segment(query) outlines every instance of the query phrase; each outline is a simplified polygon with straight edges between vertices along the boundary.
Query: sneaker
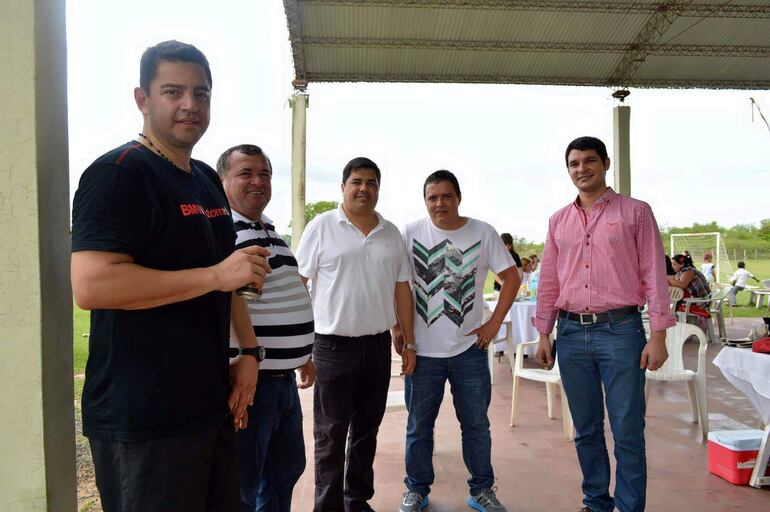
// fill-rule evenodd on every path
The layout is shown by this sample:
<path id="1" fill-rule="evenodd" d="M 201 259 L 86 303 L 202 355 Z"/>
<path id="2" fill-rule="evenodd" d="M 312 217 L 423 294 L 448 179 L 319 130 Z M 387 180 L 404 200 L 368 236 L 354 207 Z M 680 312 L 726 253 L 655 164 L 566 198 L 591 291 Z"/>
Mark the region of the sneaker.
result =
<path id="1" fill-rule="evenodd" d="M 428 506 L 429 500 L 428 496 L 423 496 L 416 492 L 412 491 L 404 492 L 402 502 L 399 508 L 399 512 L 418 512 Z"/>
<path id="2" fill-rule="evenodd" d="M 496 487 L 491 489 L 483 489 L 479 495 L 467 497 L 467 504 L 472 508 L 481 512 L 507 512 L 507 510 L 499 501 L 496 496 Z"/>

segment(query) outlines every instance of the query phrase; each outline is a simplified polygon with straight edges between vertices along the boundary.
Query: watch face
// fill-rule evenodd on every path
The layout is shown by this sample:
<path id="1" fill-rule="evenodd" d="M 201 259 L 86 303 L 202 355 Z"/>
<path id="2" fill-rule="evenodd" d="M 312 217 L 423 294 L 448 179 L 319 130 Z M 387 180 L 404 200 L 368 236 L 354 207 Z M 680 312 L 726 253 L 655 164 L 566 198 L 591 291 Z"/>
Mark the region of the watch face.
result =
<path id="1" fill-rule="evenodd" d="M 266 350 L 264 346 L 259 346 L 258 349 L 257 358 L 259 362 L 261 362 L 265 359 L 266 355 Z"/>

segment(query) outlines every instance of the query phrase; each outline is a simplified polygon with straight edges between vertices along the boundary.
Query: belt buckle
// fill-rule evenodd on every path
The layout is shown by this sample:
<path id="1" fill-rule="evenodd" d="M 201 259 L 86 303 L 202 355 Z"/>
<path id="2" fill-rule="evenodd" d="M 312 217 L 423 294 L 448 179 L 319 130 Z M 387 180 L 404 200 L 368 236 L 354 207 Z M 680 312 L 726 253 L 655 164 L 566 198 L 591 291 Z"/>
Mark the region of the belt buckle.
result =
<path id="1" fill-rule="evenodd" d="M 597 319 L 597 315 L 594 313 L 590 313 L 586 314 L 580 313 L 580 324 L 583 325 L 591 325 L 596 323 Z M 590 321 L 584 321 L 584 317 L 588 317 Z"/>

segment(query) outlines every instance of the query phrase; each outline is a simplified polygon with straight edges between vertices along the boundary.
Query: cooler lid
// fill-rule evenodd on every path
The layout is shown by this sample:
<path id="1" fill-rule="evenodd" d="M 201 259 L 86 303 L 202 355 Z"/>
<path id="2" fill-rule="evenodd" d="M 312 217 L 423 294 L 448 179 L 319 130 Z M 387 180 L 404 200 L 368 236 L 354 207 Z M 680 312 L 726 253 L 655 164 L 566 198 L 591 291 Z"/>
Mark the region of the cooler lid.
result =
<path id="1" fill-rule="evenodd" d="M 760 446 L 762 438 L 764 434 L 761 430 L 752 429 L 750 430 L 717 431 L 709 432 L 708 439 L 731 449 L 740 451 L 753 450 L 758 450 Z"/>

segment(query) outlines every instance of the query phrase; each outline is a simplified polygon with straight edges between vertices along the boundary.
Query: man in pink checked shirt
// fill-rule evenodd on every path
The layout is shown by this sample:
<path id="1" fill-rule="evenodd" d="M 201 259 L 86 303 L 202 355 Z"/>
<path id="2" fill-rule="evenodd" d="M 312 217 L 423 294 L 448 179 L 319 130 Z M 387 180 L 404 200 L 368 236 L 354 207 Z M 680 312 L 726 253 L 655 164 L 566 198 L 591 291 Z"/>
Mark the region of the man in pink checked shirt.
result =
<path id="1" fill-rule="evenodd" d="M 616 193 L 606 185 L 605 176 L 610 164 L 605 144 L 594 137 L 580 137 L 568 145 L 565 155 L 569 175 L 578 190 L 577 199 L 551 216 L 541 267 L 535 325 L 541 334 L 536 358 L 544 365 L 553 365 L 553 356 L 549 337 L 558 316 L 557 342 L 560 373 L 576 430 L 576 449 L 583 476 L 584 507 L 579 512 L 612 512 L 615 507 L 622 512 L 639 512 L 645 510 L 646 488 L 644 369 L 657 370 L 668 357 L 665 342 L 666 328 L 676 323 L 669 309 L 669 296 L 662 243 L 656 222 L 649 204 Z M 610 466 L 604 435 L 604 397 L 614 440 L 617 466 L 614 498 L 609 494 Z M 639 310 L 646 303 L 649 307 L 651 338 L 646 339 Z"/>

